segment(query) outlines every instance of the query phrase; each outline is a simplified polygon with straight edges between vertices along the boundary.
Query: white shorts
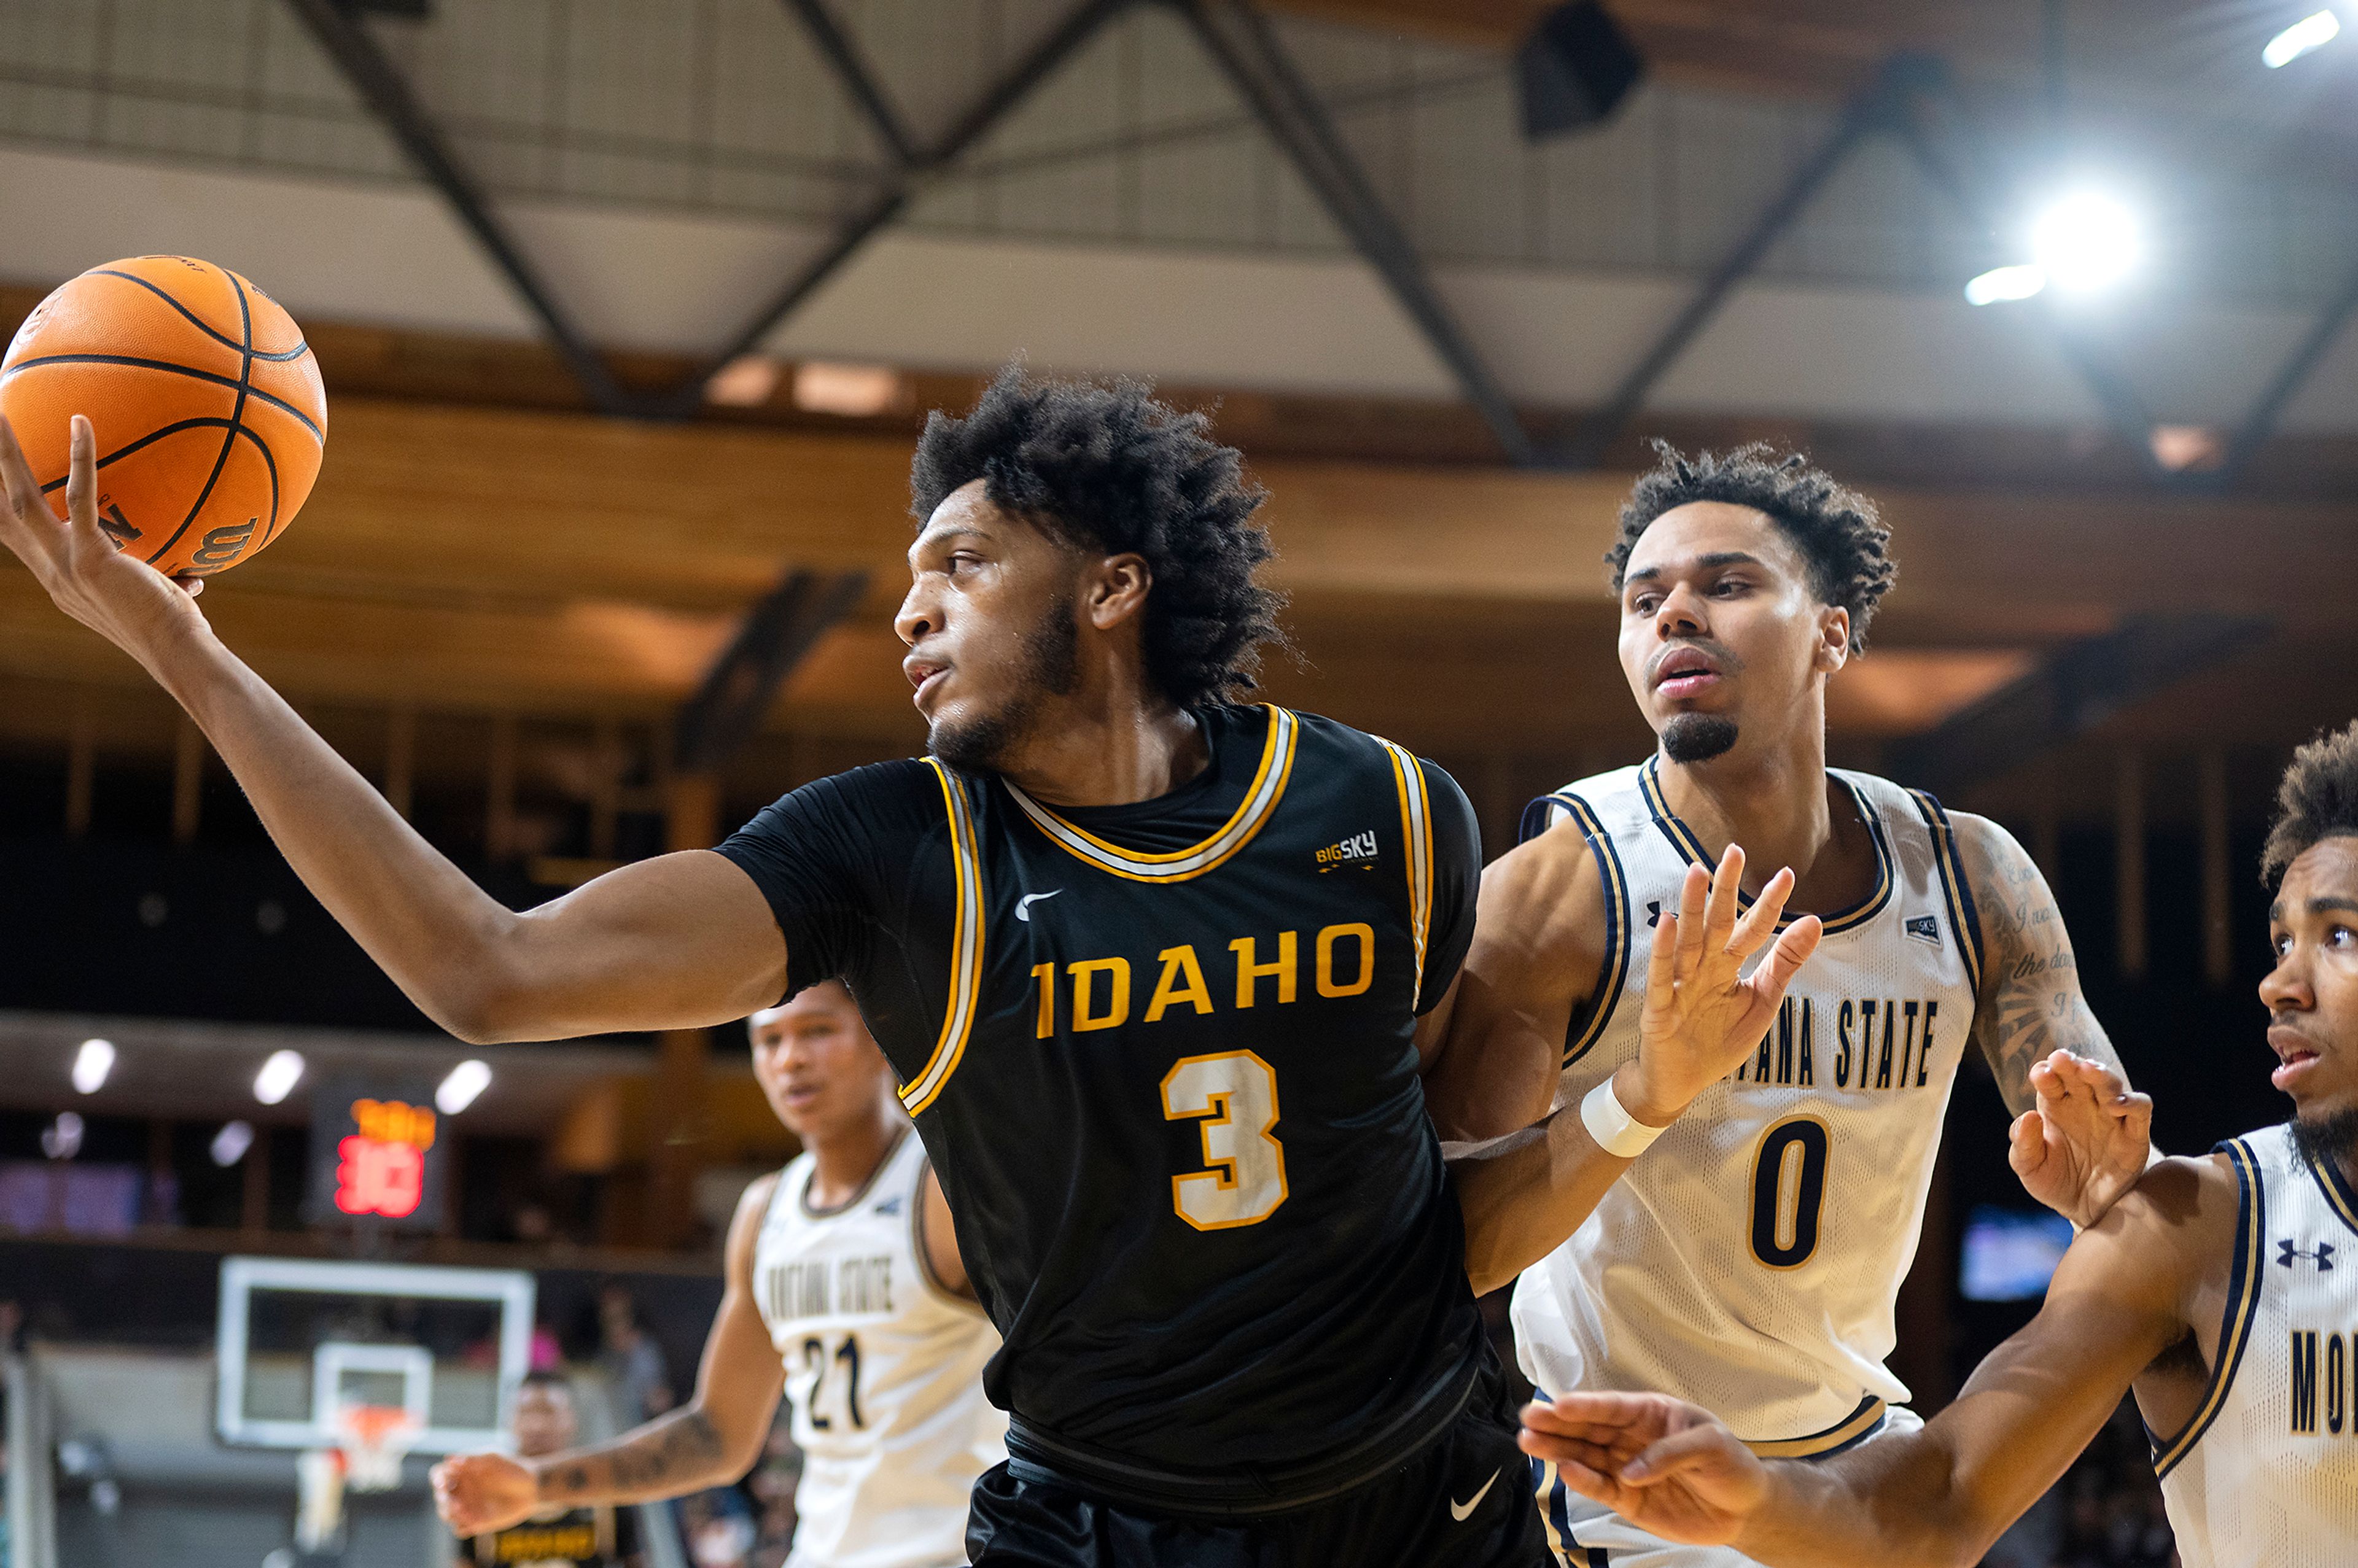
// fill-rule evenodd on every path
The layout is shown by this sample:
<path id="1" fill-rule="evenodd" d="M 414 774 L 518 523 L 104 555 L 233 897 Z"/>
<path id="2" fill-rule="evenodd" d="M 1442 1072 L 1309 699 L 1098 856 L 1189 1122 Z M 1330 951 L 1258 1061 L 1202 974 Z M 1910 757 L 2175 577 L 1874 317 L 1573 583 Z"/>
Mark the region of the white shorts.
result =
<path id="1" fill-rule="evenodd" d="M 1693 1546 L 1665 1541 L 1631 1524 L 1564 1485 L 1552 1463 L 1531 1459 L 1532 1488 L 1545 1524 L 1546 1539 L 1556 1568 L 1760 1568 L 1754 1561 L 1725 1546 Z M 1921 1429 L 1922 1420 L 1906 1407 L 1893 1406 L 1875 1427 L 1854 1443 L 1818 1457 L 1828 1457 L 1892 1435 Z"/>

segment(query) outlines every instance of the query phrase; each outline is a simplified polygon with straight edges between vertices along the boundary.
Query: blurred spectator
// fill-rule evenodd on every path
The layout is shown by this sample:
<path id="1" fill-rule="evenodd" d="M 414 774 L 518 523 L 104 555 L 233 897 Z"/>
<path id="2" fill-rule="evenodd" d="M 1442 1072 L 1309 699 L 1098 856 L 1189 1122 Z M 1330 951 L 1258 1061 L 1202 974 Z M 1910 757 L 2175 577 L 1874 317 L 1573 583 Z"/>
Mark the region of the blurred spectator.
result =
<path id="1" fill-rule="evenodd" d="M 457 1542 L 455 1568 L 644 1568 L 633 1510 L 603 1505 L 569 1509 L 555 1504 L 506 1529 Z M 527 1375 L 512 1408 L 511 1431 L 517 1454 L 529 1459 L 573 1447 L 579 1432 L 572 1384 L 560 1373 L 536 1370 Z"/>
<path id="2" fill-rule="evenodd" d="M 563 1358 L 561 1347 L 554 1328 L 544 1319 L 535 1321 L 530 1342 L 528 1369 L 534 1371 L 556 1371 L 561 1368 Z"/>
<path id="3" fill-rule="evenodd" d="M 633 1426 L 670 1410 L 676 1401 L 661 1348 L 642 1325 L 635 1303 L 629 1292 L 621 1286 L 609 1286 L 600 1292 L 599 1306 L 600 1346 L 596 1360 L 616 1391 L 618 1423 L 624 1427 Z"/>
<path id="4" fill-rule="evenodd" d="M 742 1494 L 731 1486 L 693 1494 L 680 1500 L 679 1516 L 690 1562 L 697 1568 L 745 1568 L 756 1538 L 756 1526 Z"/>

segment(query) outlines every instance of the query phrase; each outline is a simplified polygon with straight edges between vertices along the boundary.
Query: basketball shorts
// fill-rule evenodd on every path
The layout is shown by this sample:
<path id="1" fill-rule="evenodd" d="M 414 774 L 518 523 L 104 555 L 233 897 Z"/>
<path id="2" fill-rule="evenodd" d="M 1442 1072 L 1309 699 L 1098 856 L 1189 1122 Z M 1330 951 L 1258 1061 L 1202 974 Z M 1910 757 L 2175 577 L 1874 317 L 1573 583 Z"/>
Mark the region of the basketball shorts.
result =
<path id="1" fill-rule="evenodd" d="M 1401 1464 L 1340 1495 L 1287 1511 L 1232 1520 L 1176 1517 L 1102 1498 L 1057 1479 L 1019 1477 L 1003 1463 L 982 1475 L 973 1493 L 967 1543 L 977 1568 L 1545 1568 L 1550 1561 L 1530 1487 L 1528 1457 L 1516 1446 L 1516 1406 L 1495 1367 L 1486 1373 L 1455 1423 Z"/>
<path id="2" fill-rule="evenodd" d="M 1525 1456 L 1529 1483 L 1538 1501 L 1548 1554 L 1542 1559 L 1553 1568 L 1760 1568 L 1755 1562 L 1728 1547 L 1687 1545 L 1665 1541 L 1636 1527 L 1565 1486 L 1552 1463 Z M 1869 1433 L 1836 1453 L 1921 1427 L 1921 1419 L 1908 1408 L 1894 1406 Z"/>

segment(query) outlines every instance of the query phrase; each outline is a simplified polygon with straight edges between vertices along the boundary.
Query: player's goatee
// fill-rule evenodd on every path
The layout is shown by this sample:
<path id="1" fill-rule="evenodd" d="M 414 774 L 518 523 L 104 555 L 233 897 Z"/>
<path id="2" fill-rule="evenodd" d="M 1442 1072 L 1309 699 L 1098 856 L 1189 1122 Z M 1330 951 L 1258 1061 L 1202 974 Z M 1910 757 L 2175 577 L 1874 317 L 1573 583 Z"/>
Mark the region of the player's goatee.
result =
<path id="1" fill-rule="evenodd" d="M 2296 1114 L 2289 1124 L 2296 1146 L 2311 1163 L 2321 1164 L 2343 1160 L 2358 1150 L 2358 1108 L 2352 1108 L 2312 1119 Z"/>
<path id="2" fill-rule="evenodd" d="M 1739 737 L 1736 721 L 1721 716 L 1697 713 L 1683 713 L 1674 716 L 1660 733 L 1664 754 L 1674 763 L 1696 763 L 1716 758 L 1732 749 Z"/>

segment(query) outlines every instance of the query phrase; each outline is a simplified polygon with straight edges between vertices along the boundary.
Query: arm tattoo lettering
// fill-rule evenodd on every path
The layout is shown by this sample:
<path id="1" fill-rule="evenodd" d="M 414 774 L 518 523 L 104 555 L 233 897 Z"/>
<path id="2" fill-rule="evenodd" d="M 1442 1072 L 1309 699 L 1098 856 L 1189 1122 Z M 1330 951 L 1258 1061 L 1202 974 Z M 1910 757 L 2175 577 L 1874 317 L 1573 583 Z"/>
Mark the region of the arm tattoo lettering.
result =
<path id="1" fill-rule="evenodd" d="M 2030 858 L 2002 828 L 1978 819 L 1958 818 L 1958 848 L 1979 909 L 1985 952 L 1984 976 L 1974 1031 L 2009 1110 L 2018 1115 L 2036 1102 L 2028 1076 L 2032 1066 L 2059 1047 L 2118 1067 L 2118 1057 L 2082 996 L 2076 961 L 2052 892 Z"/>
<path id="2" fill-rule="evenodd" d="M 725 1444 L 703 1411 L 693 1407 L 666 1416 L 612 1441 L 584 1452 L 578 1460 L 553 1473 L 542 1489 L 545 1499 L 552 1501 L 594 1498 L 610 1501 L 630 1501 L 644 1494 L 660 1496 L 689 1488 L 706 1479 L 713 1465 L 724 1456 Z"/>

